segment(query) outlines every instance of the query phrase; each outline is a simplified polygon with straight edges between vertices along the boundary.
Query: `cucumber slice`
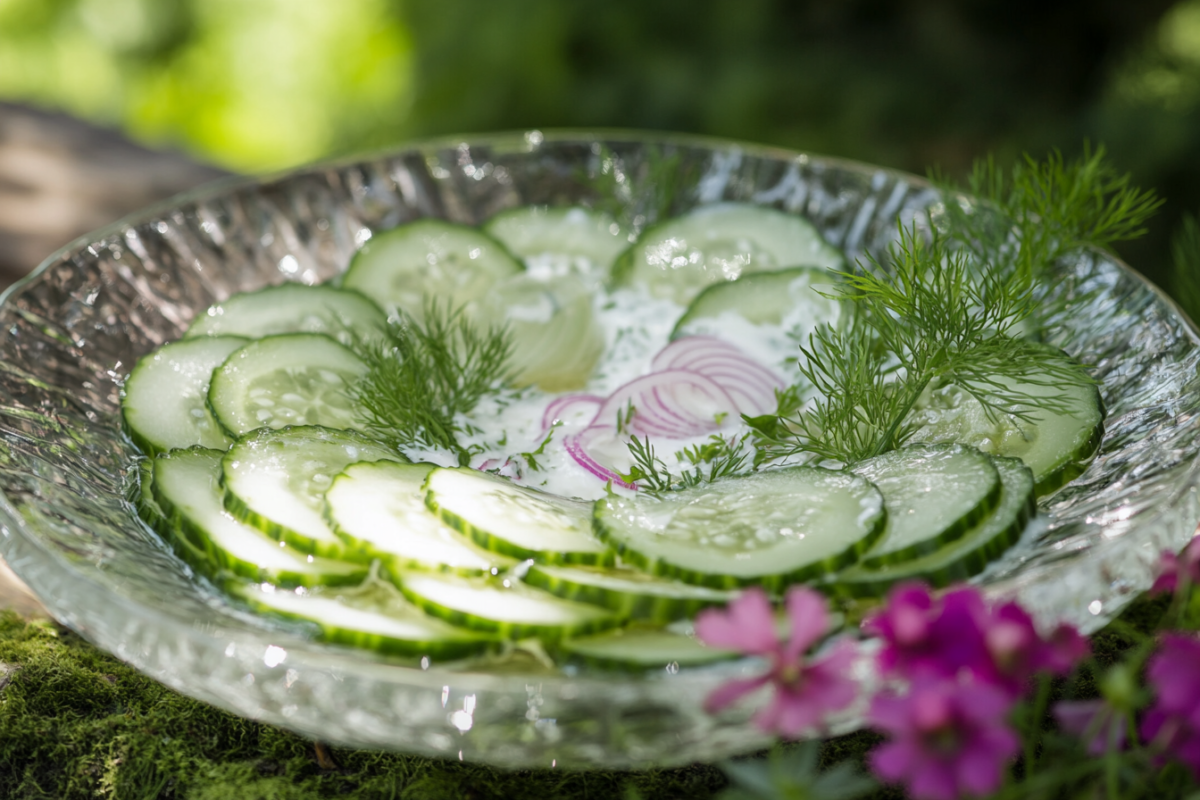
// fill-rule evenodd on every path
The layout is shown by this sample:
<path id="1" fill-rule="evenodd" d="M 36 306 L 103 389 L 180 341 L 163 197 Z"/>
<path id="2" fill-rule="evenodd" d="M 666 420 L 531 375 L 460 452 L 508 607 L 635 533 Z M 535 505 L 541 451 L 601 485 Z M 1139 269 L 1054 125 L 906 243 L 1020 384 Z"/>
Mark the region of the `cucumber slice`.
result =
<path id="1" fill-rule="evenodd" d="M 515 639 L 538 637 L 550 642 L 565 636 L 591 633 L 615 627 L 623 621 L 619 616 L 597 606 L 565 600 L 526 585 L 515 578 L 474 578 L 436 573 L 414 573 L 400 574 L 399 587 L 405 597 L 427 613 L 456 625 Z"/>
<path id="2" fill-rule="evenodd" d="M 229 450 L 222 462 L 225 507 L 238 519 L 309 555 L 341 559 L 347 555 L 347 546 L 331 530 L 324 518 L 324 497 L 334 478 L 351 464 L 362 461 L 390 460 L 403 463 L 408 459 L 395 451 L 350 431 L 340 431 L 312 426 L 263 431 L 244 439 Z"/>
<path id="3" fill-rule="evenodd" d="M 293 282 L 235 295 L 210 307 L 196 316 L 183 338 L 222 335 L 230 335 L 254 338 L 287 333 L 315 333 L 329 335 L 343 344 L 351 344 L 355 338 L 370 338 L 387 325 L 386 316 L 374 303 L 359 293 L 326 285 L 310 286 Z"/>
<path id="4" fill-rule="evenodd" d="M 604 332 L 594 314 L 591 296 L 577 278 L 567 277 L 544 281 L 522 274 L 498 282 L 490 294 L 483 313 L 491 324 L 507 326 L 512 336 L 513 347 L 509 366 L 513 373 L 512 383 L 517 387 L 535 385 L 546 392 L 555 393 L 581 389 L 586 385 L 605 347 Z"/>
<path id="5" fill-rule="evenodd" d="M 746 273 L 777 270 L 800 265 L 839 269 L 845 264 L 839 251 L 827 243 L 813 225 L 801 217 L 767 207 L 735 203 L 725 203 L 700 207 L 685 215 L 665 221 L 645 231 L 637 242 L 618 258 L 612 269 L 614 286 L 645 285 L 652 296 L 687 305 L 706 285 L 734 280 Z"/>
<path id="6" fill-rule="evenodd" d="M 1033 474 L 1019 459 L 993 457 L 993 463 L 1000 477 L 1002 488 L 1000 499 L 994 511 L 985 519 L 958 539 L 923 557 L 877 569 L 855 566 L 834 577 L 825 588 L 832 593 L 852 597 L 880 597 L 898 583 L 908 580 L 922 580 L 938 589 L 968 579 L 982 571 L 1016 542 L 1036 511 Z"/>
<path id="7" fill-rule="evenodd" d="M 546 565 L 532 565 L 522 579 L 527 583 L 560 597 L 606 607 L 630 619 L 649 620 L 655 622 L 668 622 L 692 616 L 705 607 L 725 604 L 735 597 L 733 593 L 658 578 L 637 570 L 626 568 L 569 567 Z"/>
<path id="8" fill-rule="evenodd" d="M 1067 406 L 1064 414 L 1041 408 L 1030 409 L 1026 420 L 1007 414 L 997 414 L 991 419 L 980 403 L 961 387 L 947 386 L 931 393 L 911 419 L 920 426 L 909 441 L 937 442 L 954 441 L 970 444 L 989 454 L 1019 458 L 1033 471 L 1037 494 L 1042 495 L 1053 491 L 1081 474 L 1097 451 L 1104 432 L 1104 407 L 1098 388 L 1087 381 L 1081 365 L 1079 383 L 1028 383 L 997 376 L 996 381 L 1035 399 L 1052 397 Z"/>
<path id="9" fill-rule="evenodd" d="M 606 277 L 613 262 L 629 245 L 630 237 L 610 215 L 582 207 L 555 208 L 533 205 L 508 210 L 493 217 L 484 224 L 483 230 L 502 243 L 513 254 L 532 263 L 529 268 L 555 275 L 563 275 L 573 272 Z"/>
<path id="10" fill-rule="evenodd" d="M 589 636 L 564 639 L 557 648 L 569 661 L 597 668 L 632 671 L 659 670 L 673 671 L 681 667 L 697 666 L 737 657 L 737 653 L 706 646 L 693 636 L 660 629 L 632 627 Z"/>
<path id="11" fill-rule="evenodd" d="M 851 470 L 874 483 L 883 495 L 888 519 L 884 535 L 863 557 L 863 565 L 870 568 L 901 562 L 927 554 L 960 537 L 995 508 L 1001 492 L 1000 477 L 990 458 L 973 447 L 953 444 L 912 445 L 869 459 L 854 466 Z"/>
<path id="12" fill-rule="evenodd" d="M 798 267 L 772 272 L 757 272 L 744 275 L 736 280 L 710 285 L 695 297 L 671 333 L 672 340 L 685 335 L 720 335 L 727 328 L 730 315 L 755 325 L 790 330 L 801 325 L 808 331 L 822 323 L 835 323 L 841 316 L 841 302 L 819 293 L 829 293 L 839 281 L 838 276 L 826 269 L 811 267 Z"/>
<path id="13" fill-rule="evenodd" d="M 736 477 L 711 484 L 667 493 L 658 498 L 610 496 L 597 501 L 594 507 L 596 532 L 627 561 L 651 573 L 705 586 L 728 589 L 757 584 L 777 593 L 792 583 L 831 574 L 857 561 L 883 530 L 885 518 L 882 495 L 870 482 L 851 473 L 810 467 L 792 467 Z"/>
<path id="14" fill-rule="evenodd" d="M 497 647 L 497 640 L 450 625 L 426 615 L 406 602 L 377 590 L 333 592 L 329 590 L 310 592 L 276 590 L 269 586 L 259 587 L 242 585 L 233 595 L 256 611 L 285 619 L 314 623 L 319 627 L 321 641 L 403 657 L 424 658 L 439 661 L 452 661 L 487 652 Z"/>
<path id="15" fill-rule="evenodd" d="M 289 587 L 302 586 L 358 584 L 367 576 L 366 566 L 300 554 L 256 529 L 237 520 L 225 510 L 220 485 L 222 451 L 195 449 L 174 452 L 155 459 L 153 485 L 156 499 L 164 514 L 177 527 L 178 533 L 205 556 L 206 565 L 191 565 L 207 576 L 222 571 L 258 582 L 265 582 Z"/>
<path id="16" fill-rule="evenodd" d="M 349 387 L 368 369 L 350 350 L 322 334 L 281 334 L 256 340 L 233 352 L 213 373 L 208 395 L 209 404 L 223 428 L 236 438 L 258 428 L 280 428 L 290 425 L 319 425 L 329 428 L 348 429 L 362 425 L 357 407 L 348 394 Z"/>
<path id="17" fill-rule="evenodd" d="M 336 477 L 325 495 L 325 513 L 332 529 L 348 545 L 348 557 L 369 559 L 378 558 L 394 569 L 431 569 L 467 574 L 493 574 L 516 565 L 516 561 L 479 548 L 433 514 L 425 504 L 424 481 L 434 466 L 430 464 L 402 464 L 390 461 L 354 463 Z"/>
<path id="18" fill-rule="evenodd" d="M 135 445 L 148 455 L 196 445 L 221 450 L 227 449 L 232 443 L 206 404 L 212 374 L 231 354 L 248 342 L 232 336 L 166 344 L 140 359 L 126 380 L 121 407 L 123 423 Z"/>
<path id="19" fill-rule="evenodd" d="M 232 576 L 219 573 L 213 569 L 213 563 L 204 551 L 191 542 L 181 531 L 178 525 L 169 520 L 153 496 L 154 459 L 144 459 L 139 463 L 138 470 L 139 477 L 136 496 L 133 500 L 140 518 L 163 539 L 173 552 L 197 574 L 207 577 L 219 586 Z"/>
<path id="20" fill-rule="evenodd" d="M 517 485 L 506 479 L 468 468 L 440 468 L 432 471 L 426 482 L 426 502 L 442 519 L 487 550 L 516 558 L 552 563 L 607 565 L 613 563 L 613 553 L 593 536 L 589 504 L 562 498 Z"/>
<path id="21" fill-rule="evenodd" d="M 154 459 L 142 459 L 138 464 L 138 476 L 136 485 L 132 489 L 132 494 L 129 498 L 137 511 L 139 517 L 149 527 L 169 542 L 174 534 L 171 524 L 153 496 L 153 479 Z"/>
<path id="22" fill-rule="evenodd" d="M 456 309 L 483 298 L 498 280 L 522 272 L 523 267 L 500 243 L 477 229 L 436 219 L 421 219 L 375 235 L 355 255 L 342 282 L 343 288 L 354 289 L 375 300 L 391 314 L 400 309 L 417 319 L 422 319 L 426 298 L 434 298 Z"/>

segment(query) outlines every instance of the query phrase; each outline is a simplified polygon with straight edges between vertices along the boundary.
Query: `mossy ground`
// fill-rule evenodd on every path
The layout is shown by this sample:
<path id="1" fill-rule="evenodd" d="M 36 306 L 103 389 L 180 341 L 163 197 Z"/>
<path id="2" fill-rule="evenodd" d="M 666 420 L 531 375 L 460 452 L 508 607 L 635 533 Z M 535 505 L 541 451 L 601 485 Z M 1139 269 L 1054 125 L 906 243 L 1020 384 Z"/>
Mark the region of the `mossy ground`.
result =
<path id="1" fill-rule="evenodd" d="M 719 767 L 708 765 L 641 772 L 504 771 L 482 766 L 378 752 L 321 748 L 296 735 L 237 717 L 175 693 L 89 645 L 74 634 L 50 623 L 28 622 L 8 611 L 0 615 L 0 796 L 9 800 L 95 798 L 126 800 L 306 800 L 318 798 L 358 798 L 362 800 L 525 800 L 605 800 L 639 796 L 645 800 L 702 800 L 716 796 L 727 783 Z M 850 759 L 860 763 L 879 737 L 862 733 L 826 741 L 822 753 L 825 764 Z M 1130 644 L 1130 639 L 1111 626 L 1092 639 L 1098 663 L 1112 663 Z M 1141 601 L 1123 615 L 1122 622 L 1141 631 L 1150 631 L 1166 607 L 1163 601 Z M 1095 694 L 1089 678 L 1057 688 L 1075 697 Z M 872 796 L 878 799 L 902 796 L 886 788 Z"/>

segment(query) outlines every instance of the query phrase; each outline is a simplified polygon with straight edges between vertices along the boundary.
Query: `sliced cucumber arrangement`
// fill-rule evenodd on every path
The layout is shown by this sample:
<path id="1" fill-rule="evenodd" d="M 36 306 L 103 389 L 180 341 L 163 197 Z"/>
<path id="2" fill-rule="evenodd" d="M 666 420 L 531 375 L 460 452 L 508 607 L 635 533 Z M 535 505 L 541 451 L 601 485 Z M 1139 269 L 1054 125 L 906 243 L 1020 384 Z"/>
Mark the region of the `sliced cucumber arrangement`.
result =
<path id="1" fill-rule="evenodd" d="M 974 524 L 991 512 L 1000 496 L 1001 484 L 998 472 L 990 459 L 975 448 L 959 445 L 915 445 L 886 453 L 856 465 L 852 471 L 870 480 L 882 494 L 887 512 L 887 524 L 880 541 L 868 551 L 863 559 L 864 566 L 873 567 L 905 561 L 934 551 L 965 534 Z"/>
<path id="2" fill-rule="evenodd" d="M 830 296 L 835 290 L 839 277 L 827 269 L 812 267 L 798 267 L 769 272 L 753 272 L 731 281 L 712 284 L 698 294 L 675 325 L 670 338 L 688 335 L 721 335 L 729 326 L 731 317 L 759 326 L 771 326 L 782 333 L 800 324 L 809 330 L 821 323 L 835 323 L 842 314 L 841 301 Z"/>
<path id="3" fill-rule="evenodd" d="M 553 641 L 569 635 L 581 635 L 615 627 L 622 623 L 622 617 L 597 606 L 563 599 L 509 578 L 473 578 L 436 573 L 407 573 L 400 576 L 400 588 L 405 597 L 431 615 L 466 628 L 496 634 L 512 639 L 535 637 Z"/>
<path id="4" fill-rule="evenodd" d="M 568 660 L 603 669 L 642 671 L 651 670 L 673 670 L 681 667 L 696 666 L 737 657 L 735 653 L 705 646 L 693 636 L 661 629 L 632 627 L 593 635 L 568 638 L 560 643 L 559 648 Z"/>
<path id="5" fill-rule="evenodd" d="M 882 495 L 869 481 L 850 473 L 809 467 L 794 467 L 729 478 L 720 482 L 667 494 L 661 498 L 612 496 L 595 502 L 596 531 L 624 560 L 648 572 L 702 586 L 729 589 L 757 584 L 777 593 L 790 584 L 831 574 L 855 562 L 882 532 L 886 518 Z"/>
<path id="6" fill-rule="evenodd" d="M 576 600 L 608 608 L 627 618 L 660 622 L 666 622 L 689 617 L 705 607 L 724 604 L 734 597 L 732 593 L 655 577 L 637 569 L 533 564 L 524 575 L 524 582 L 566 599 Z"/>
<path id="7" fill-rule="evenodd" d="M 498 241 L 474 228 L 434 219 L 421 219 L 373 236 L 354 257 L 342 281 L 342 287 L 356 290 L 373 299 L 389 311 L 403 311 L 419 319 L 429 297 L 456 309 L 482 299 L 498 280 L 521 272 L 524 268 Z"/>
<path id="8" fill-rule="evenodd" d="M 273 616 L 315 624 L 319 627 L 321 640 L 397 656 L 445 661 L 457 660 L 492 650 L 499 644 L 498 640 L 442 622 L 399 600 L 377 590 L 339 593 L 291 592 L 271 587 L 240 585 L 232 594 L 252 608 Z"/>
<path id="9" fill-rule="evenodd" d="M 526 206 L 502 212 L 486 222 L 482 229 L 505 245 L 511 253 L 554 275 L 563 275 L 573 272 L 606 277 L 613 261 L 630 245 L 630 235 L 608 214 L 581 207 L 558 208 L 543 206 Z"/>
<path id="10" fill-rule="evenodd" d="M 1023 408 L 1025 419 L 1012 414 L 990 413 L 968 392 L 952 384 L 933 393 L 913 417 L 919 426 L 911 441 L 955 441 L 970 444 L 987 453 L 1019 458 L 1033 471 L 1037 494 L 1047 494 L 1080 475 L 1096 451 L 1103 435 L 1104 407 L 1098 390 L 1081 370 L 1078 382 L 1065 382 L 1048 377 L 1043 381 L 1018 383 L 1002 376 L 996 379 L 999 383 L 1034 399 L 1052 398 L 1064 407 L 1053 411 L 1046 408 Z"/>
<path id="11" fill-rule="evenodd" d="M 193 449 L 173 452 L 156 458 L 153 469 L 153 492 L 164 516 L 182 537 L 205 557 L 192 565 L 194 569 L 224 571 L 258 582 L 266 582 L 285 587 L 358 584 L 367 576 L 366 566 L 307 555 L 236 519 L 224 509 L 223 493 L 219 484 L 224 453 L 211 450 Z"/>
<path id="12" fill-rule="evenodd" d="M 1033 475 L 1020 460 L 993 456 L 992 462 L 999 475 L 1002 488 L 999 500 L 991 514 L 953 541 L 922 557 L 873 569 L 861 564 L 839 573 L 826 585 L 835 592 L 855 597 L 880 597 L 893 586 L 907 580 L 923 580 L 935 587 L 945 587 L 956 581 L 966 580 L 982 571 L 1017 541 L 1036 510 Z"/>
<path id="13" fill-rule="evenodd" d="M 283 284 L 233 296 L 222 302 L 214 304 L 196 316 L 184 336 L 188 338 L 211 336 L 236 336 L 254 338 L 286 333 L 315 333 L 329 335 L 343 344 L 350 344 L 355 337 L 369 339 L 386 326 L 386 317 L 378 306 L 359 293 L 324 285 Z"/>
<path id="14" fill-rule="evenodd" d="M 797 266 L 812 266 L 838 270 L 845 265 L 841 253 L 827 243 L 813 225 L 801 217 L 772 209 L 748 204 L 727 203 L 700 207 L 683 216 L 668 220 L 645 231 L 637 242 L 619 258 L 613 268 L 613 282 L 617 285 L 642 285 L 654 296 L 686 304 L 706 286 L 723 281 L 732 281 L 747 273 L 776 270 Z"/>
<path id="15" fill-rule="evenodd" d="M 335 478 L 325 494 L 325 514 L 333 530 L 347 545 L 346 557 L 356 560 L 382 559 L 391 569 L 428 569 L 470 574 L 495 574 L 516 564 L 516 560 L 481 549 L 433 514 L 426 504 L 423 486 L 433 464 L 403 464 L 392 461 L 365 461 L 351 465 Z"/>
<path id="16" fill-rule="evenodd" d="M 213 372 L 207 400 L 221 425 L 231 436 L 238 437 L 260 428 L 279 428 L 291 425 L 320 425 L 330 428 L 354 428 L 362 425 L 361 415 L 349 395 L 349 389 L 357 378 L 365 373 L 366 367 L 352 352 L 329 337 L 318 334 L 282 334 L 255 340 L 236 350 Z"/>
<path id="17" fill-rule="evenodd" d="M 264 431 L 242 440 L 228 451 L 222 462 L 222 482 L 225 491 L 224 505 L 235 517 L 308 555 L 341 558 L 347 554 L 347 545 L 331 530 L 324 516 L 325 494 L 336 476 L 352 464 L 362 461 L 392 460 L 402 462 L 406 460 L 400 453 L 352 432 L 306 426 Z"/>
<path id="18" fill-rule="evenodd" d="M 122 419 L 129 436 L 141 450 L 149 455 L 194 445 L 224 450 L 234 442 L 214 417 L 206 402 L 214 369 L 222 365 L 230 354 L 247 344 L 244 338 L 220 337 L 193 341 L 181 341 L 164 345 L 139 361 L 126 382 L 122 404 Z"/>
<path id="19" fill-rule="evenodd" d="M 908 445 L 836 470 L 768 458 L 757 463 L 745 419 L 768 415 L 793 391 L 796 402 L 820 400 L 820 390 L 788 379 L 815 325 L 855 322 L 834 294 L 845 262 L 811 223 L 797 215 L 744 203 L 721 203 L 656 223 L 636 237 L 605 213 L 581 207 L 507 209 L 478 228 L 428 218 L 376 233 L 354 257 L 338 287 L 286 284 L 230 297 L 198 315 L 182 341 L 161 346 L 137 363 L 123 387 L 122 425 L 147 459 L 138 462 L 130 506 L 198 574 L 244 608 L 309 631 L 320 641 L 407 659 L 457 660 L 485 656 L 473 669 L 531 647 L 575 668 L 673 672 L 733 657 L 692 637 L 692 620 L 703 608 L 727 604 L 743 587 L 761 587 L 779 599 L 792 584 L 806 582 L 845 602 L 874 601 L 902 580 L 923 580 L 939 587 L 980 574 L 1019 540 L 1036 511 L 1035 498 L 1079 474 L 1103 436 L 1104 405 L 1080 366 L 1079 381 L 995 379 L 1042 404 L 989 414 L 964 385 L 928 390 L 904 422 L 916 427 Z M 376 338 L 391 325 L 413 325 L 430 358 L 381 394 L 418 421 L 418 431 L 404 439 L 357 405 L 368 363 L 427 355 L 401 337 Z M 459 313 L 481 332 L 506 327 L 513 355 L 493 373 L 475 369 L 491 343 L 422 324 L 430 304 Z M 447 402 L 455 391 L 478 393 L 476 405 Z M 656 484 L 648 475 L 661 467 L 669 477 Z"/>
<path id="20" fill-rule="evenodd" d="M 508 480 L 466 468 L 432 470 L 425 484 L 427 491 L 426 502 L 442 519 L 487 550 L 520 559 L 532 559 L 545 563 L 588 564 L 609 565 L 613 560 L 613 553 L 592 535 L 591 510 L 588 504 L 561 498 L 517 485 Z"/>

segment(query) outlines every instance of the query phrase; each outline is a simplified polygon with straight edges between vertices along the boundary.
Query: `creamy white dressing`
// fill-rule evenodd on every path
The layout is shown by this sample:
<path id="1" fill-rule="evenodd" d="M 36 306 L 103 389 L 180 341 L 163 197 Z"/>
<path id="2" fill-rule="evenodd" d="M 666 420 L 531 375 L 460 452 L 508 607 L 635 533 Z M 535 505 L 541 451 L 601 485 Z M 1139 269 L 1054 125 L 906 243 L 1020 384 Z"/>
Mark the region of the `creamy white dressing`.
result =
<path id="1" fill-rule="evenodd" d="M 670 341 L 671 333 L 686 308 L 671 300 L 654 297 L 644 288 L 622 288 L 608 293 L 596 279 L 592 265 L 555 263 L 546 256 L 528 259 L 529 275 L 543 281 L 562 280 L 564 275 L 575 275 L 591 288 L 594 313 L 605 335 L 605 350 L 585 387 L 577 391 L 552 394 L 530 388 L 516 392 L 508 391 L 485 397 L 471 414 L 458 421 L 468 433 L 459 437 L 461 444 L 474 454 L 469 465 L 487 470 L 556 495 L 586 500 L 600 499 L 609 490 L 606 481 L 579 464 L 563 445 L 566 438 L 592 425 L 601 402 L 622 386 L 652 371 L 651 362 Z M 697 330 L 734 345 L 750 358 L 772 371 L 783 386 L 795 382 L 798 351 L 817 323 L 827 321 L 829 302 L 794 291 L 795 304 L 779 325 L 756 324 L 731 311 L 698 322 Z M 627 447 L 629 436 L 615 433 L 594 438 L 589 451 L 598 461 L 617 472 L 627 473 L 633 463 Z M 675 475 L 691 465 L 675 456 L 681 449 L 709 441 L 710 432 L 687 439 L 654 439 L 655 453 Z M 552 428 L 546 428 L 543 422 L 548 405 L 563 395 L 592 395 L 598 400 L 567 405 Z M 404 453 L 412 459 L 446 465 L 458 463 L 449 452 L 410 449 Z M 743 435 L 748 430 L 734 415 L 721 420 L 713 431 L 727 438 Z M 633 493 L 615 484 L 611 489 L 621 493 Z"/>

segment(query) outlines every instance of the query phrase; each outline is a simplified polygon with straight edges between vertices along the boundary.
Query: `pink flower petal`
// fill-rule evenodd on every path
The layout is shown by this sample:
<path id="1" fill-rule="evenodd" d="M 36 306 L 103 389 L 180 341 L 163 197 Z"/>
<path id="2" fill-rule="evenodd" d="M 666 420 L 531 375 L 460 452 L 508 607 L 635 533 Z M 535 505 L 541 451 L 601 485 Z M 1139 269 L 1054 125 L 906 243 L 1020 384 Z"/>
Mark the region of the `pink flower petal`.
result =
<path id="1" fill-rule="evenodd" d="M 893 783 L 899 782 L 907 775 L 910 765 L 915 763 L 921 758 L 921 754 L 911 740 L 898 740 L 884 743 L 873 750 L 868 757 L 871 770 L 886 782 Z"/>
<path id="2" fill-rule="evenodd" d="M 773 712 L 773 724 L 770 729 L 774 729 L 786 738 L 796 738 L 806 731 L 817 727 L 825 715 L 821 697 L 810 692 L 795 693 L 780 689 L 777 693 L 774 701 L 770 707 Z"/>
<path id="3" fill-rule="evenodd" d="M 779 646 L 771 605 L 764 591 L 756 587 L 744 592 L 730 603 L 724 611 L 717 609 L 707 609 L 698 615 L 694 626 L 697 637 L 706 645 L 748 654 L 764 655 L 776 652 Z"/>
<path id="4" fill-rule="evenodd" d="M 756 678 L 732 680 L 718 687 L 709 694 L 704 703 L 705 710 L 709 713 L 715 713 L 731 705 L 769 682 L 769 676 L 765 675 Z"/>
<path id="5" fill-rule="evenodd" d="M 1047 641 L 1047 647 L 1042 659 L 1042 668 L 1063 676 L 1068 673 L 1090 653 L 1090 646 L 1086 638 L 1079 634 L 1076 628 L 1067 624 L 1061 624 L 1053 631 Z"/>
<path id="6" fill-rule="evenodd" d="M 826 601 L 822 595 L 807 587 L 795 586 L 788 590 L 786 598 L 786 606 L 791 630 L 789 639 L 784 650 L 784 659 L 790 662 L 797 659 L 827 632 L 829 624 Z"/>
<path id="7" fill-rule="evenodd" d="M 957 800 L 959 794 L 957 790 L 953 766 L 953 762 L 930 761 L 927 756 L 918 769 L 914 764 L 912 768 L 912 779 L 908 786 L 910 795 L 916 800 Z"/>
<path id="8" fill-rule="evenodd" d="M 980 749 L 965 749 L 954 764 L 956 784 L 973 794 L 981 795 L 993 792 L 1000 786 L 1002 779 L 1002 768 L 1006 759 L 996 758 L 998 754 Z"/>

